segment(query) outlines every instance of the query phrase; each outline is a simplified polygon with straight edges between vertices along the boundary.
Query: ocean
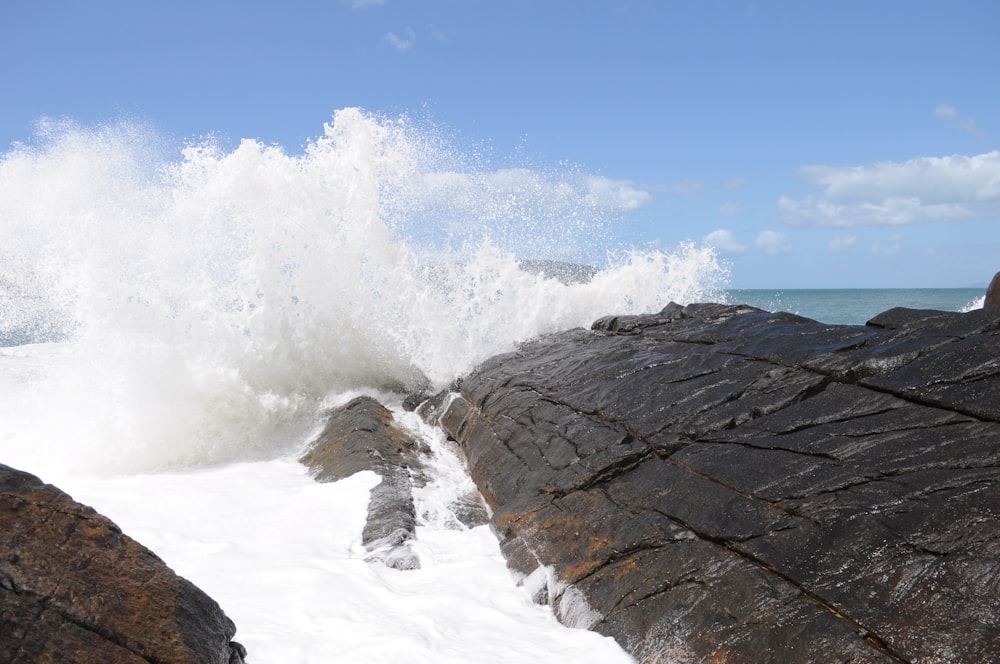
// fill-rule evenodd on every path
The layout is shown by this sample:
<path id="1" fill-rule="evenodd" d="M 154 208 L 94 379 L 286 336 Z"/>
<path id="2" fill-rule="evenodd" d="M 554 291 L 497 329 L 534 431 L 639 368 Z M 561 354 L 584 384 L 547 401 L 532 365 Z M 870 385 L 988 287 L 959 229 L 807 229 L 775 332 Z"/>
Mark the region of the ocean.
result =
<path id="1" fill-rule="evenodd" d="M 862 325 L 879 313 L 898 307 L 956 312 L 982 308 L 985 296 L 985 288 L 895 288 L 891 289 L 786 289 L 782 290 L 748 289 L 733 289 L 725 291 L 726 302 L 747 304 L 769 311 L 784 311 L 830 324 L 843 324 Z"/>
<path id="2" fill-rule="evenodd" d="M 102 512 L 220 602 L 235 623 L 253 662 L 628 662 L 630 658 L 609 638 L 562 626 L 508 573 L 489 528 L 464 529 L 451 514 L 449 498 L 464 492 L 469 481 L 448 441 L 400 407 L 407 392 L 442 390 L 479 362 L 536 335 L 589 324 L 603 315 L 653 312 L 672 302 L 727 301 L 792 312 L 830 323 L 859 323 L 892 306 L 961 310 L 982 306 L 981 289 L 735 291 L 728 288 L 729 272 L 710 249 L 686 243 L 669 249 L 635 249 L 615 245 L 613 216 L 597 200 L 594 179 L 572 172 L 491 171 L 450 145 L 434 128 L 345 108 L 299 156 L 250 140 L 228 149 L 209 139 L 175 148 L 149 128 L 123 123 L 86 129 L 70 122 L 46 124 L 31 142 L 13 147 L 0 158 L 0 462 L 34 473 Z M 337 483 L 316 485 L 295 460 L 319 430 L 328 409 L 369 393 L 393 408 L 401 423 L 435 450 L 434 475 L 417 497 L 420 570 L 400 571 L 365 562 L 360 538 L 372 475 L 363 473 Z"/>

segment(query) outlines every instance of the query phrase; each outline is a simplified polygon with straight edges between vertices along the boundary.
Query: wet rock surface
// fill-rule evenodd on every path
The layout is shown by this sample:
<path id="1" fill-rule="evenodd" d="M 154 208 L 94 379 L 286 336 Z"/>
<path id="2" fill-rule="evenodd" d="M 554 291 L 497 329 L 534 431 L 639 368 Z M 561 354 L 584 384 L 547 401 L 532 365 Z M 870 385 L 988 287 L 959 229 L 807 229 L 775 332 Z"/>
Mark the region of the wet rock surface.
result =
<path id="1" fill-rule="evenodd" d="M 237 629 L 216 602 L 186 580 L 178 576 L 154 554 L 124 534 L 111 521 L 30 474 L 0 464 L 0 661 L 14 663 L 61 662 L 87 663 L 148 662 L 242 664 L 247 651 L 231 639 Z"/>
<path id="2" fill-rule="evenodd" d="M 396 569 L 419 569 L 419 560 L 407 545 L 415 536 L 416 521 L 413 497 L 413 473 L 419 473 L 421 465 L 417 441 L 395 425 L 392 413 L 372 397 L 363 396 L 355 399 L 332 412 L 322 433 L 300 460 L 318 481 L 336 481 L 368 469 L 380 475 L 382 481 L 371 490 L 367 520 L 362 539 L 371 560 L 379 560 Z"/>
<path id="3" fill-rule="evenodd" d="M 833 326 L 786 314 L 771 314 L 747 306 L 670 305 L 657 315 L 606 317 L 592 326 L 546 337 L 484 363 L 461 383 L 461 396 L 442 403 L 437 421 L 462 447 L 473 478 L 493 511 L 492 522 L 509 563 L 526 576 L 547 569 L 548 597 L 563 621 L 613 636 L 641 661 L 786 662 L 993 662 L 1000 651 L 1000 309 L 961 314 L 893 309 L 862 326 Z"/>

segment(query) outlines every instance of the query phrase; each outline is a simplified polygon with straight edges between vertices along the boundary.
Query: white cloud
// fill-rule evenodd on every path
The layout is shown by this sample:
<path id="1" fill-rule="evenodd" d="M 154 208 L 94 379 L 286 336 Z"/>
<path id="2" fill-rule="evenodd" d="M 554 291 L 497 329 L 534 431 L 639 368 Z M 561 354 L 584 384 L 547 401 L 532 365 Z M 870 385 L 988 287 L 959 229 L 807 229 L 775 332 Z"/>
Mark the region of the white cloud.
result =
<path id="1" fill-rule="evenodd" d="M 849 236 L 833 238 L 828 245 L 831 252 L 840 253 L 849 249 L 855 245 L 858 237 L 854 235 L 849 235 Z"/>
<path id="2" fill-rule="evenodd" d="M 703 239 L 703 243 L 714 248 L 721 254 L 744 254 L 748 248 L 736 241 L 732 231 L 725 229 L 718 229 L 707 234 Z"/>
<path id="3" fill-rule="evenodd" d="M 952 221 L 964 219 L 974 216 L 971 210 L 964 206 L 955 204 L 924 204 L 919 197 L 901 198 L 889 198 L 879 201 L 845 205 L 811 197 L 799 202 L 786 197 L 780 197 L 778 204 L 782 219 L 787 223 L 802 226 L 835 227 L 843 228 L 867 226 L 896 226 L 928 221 Z"/>
<path id="4" fill-rule="evenodd" d="M 935 108 L 934 112 L 935 116 L 943 119 L 950 125 L 955 128 L 971 133 L 984 139 L 989 139 L 989 136 L 977 124 L 973 118 L 961 118 L 954 106 L 940 105 Z"/>
<path id="5" fill-rule="evenodd" d="M 384 35 L 384 39 L 394 46 L 399 52 L 404 53 L 411 49 L 416 44 L 416 33 L 411 27 L 406 27 L 406 36 L 402 37 L 393 32 L 389 32 Z"/>
<path id="6" fill-rule="evenodd" d="M 727 180 L 723 184 L 723 189 L 727 190 L 731 190 L 740 188 L 745 185 L 745 180 L 741 178 L 732 178 Z"/>
<path id="7" fill-rule="evenodd" d="M 646 206 L 651 203 L 652 197 L 647 191 L 637 188 L 630 181 L 616 180 L 596 175 L 586 175 L 581 178 L 582 189 L 587 192 L 585 197 L 593 207 L 615 213 L 633 211 Z"/>
<path id="8" fill-rule="evenodd" d="M 739 204 L 734 202 L 728 202 L 720 206 L 719 213 L 722 215 L 727 216 L 731 216 L 739 214 L 740 210 Z"/>
<path id="9" fill-rule="evenodd" d="M 342 0 L 343 4 L 347 5 L 353 9 L 357 9 L 361 10 L 385 5 L 385 0 Z"/>
<path id="10" fill-rule="evenodd" d="M 931 203 L 996 199 L 1000 199 L 1000 152 L 995 151 L 970 157 L 961 155 L 915 158 L 902 163 L 886 162 L 856 167 L 807 166 L 801 169 L 802 175 L 810 182 L 824 186 L 826 197 L 845 200 L 870 200 L 875 198 L 916 197 Z"/>
<path id="11" fill-rule="evenodd" d="M 758 235 L 755 241 L 755 246 L 768 255 L 774 255 L 790 253 L 792 249 L 785 234 L 770 230 L 763 230 Z"/>
<path id="12" fill-rule="evenodd" d="M 784 196 L 778 200 L 779 213 L 786 223 L 805 226 L 848 227 L 879 225 L 887 226 L 926 222 L 947 222 L 1000 213 L 1000 152 L 994 151 L 973 156 L 923 157 L 901 162 L 886 162 L 853 167 L 808 166 L 799 170 L 806 180 L 823 188 L 821 193 L 798 201 Z"/>

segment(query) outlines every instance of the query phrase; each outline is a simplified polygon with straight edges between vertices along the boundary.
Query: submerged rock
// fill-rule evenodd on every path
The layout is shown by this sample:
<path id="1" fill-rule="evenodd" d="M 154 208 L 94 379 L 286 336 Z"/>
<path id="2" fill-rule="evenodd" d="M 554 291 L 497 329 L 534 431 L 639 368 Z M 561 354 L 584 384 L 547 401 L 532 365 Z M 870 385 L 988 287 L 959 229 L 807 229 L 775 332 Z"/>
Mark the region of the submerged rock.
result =
<path id="1" fill-rule="evenodd" d="M 439 423 L 462 447 L 473 478 L 493 511 L 492 522 L 510 565 L 531 579 L 546 578 L 546 597 L 563 621 L 613 636 L 641 661 L 784 662 L 985 662 L 1000 653 L 1000 309 L 961 314 L 894 309 L 861 326 L 836 326 L 744 306 L 670 305 L 657 315 L 606 317 L 592 327 L 551 335 L 485 362 L 462 382 L 461 394 L 444 403 Z"/>
<path id="2" fill-rule="evenodd" d="M 366 525 L 363 532 L 363 544 L 370 553 L 369 560 L 379 560 L 396 569 L 419 569 L 419 559 L 410 549 L 408 543 L 415 538 L 416 519 L 412 493 L 413 485 L 411 472 L 418 472 L 422 464 L 419 459 L 417 441 L 393 424 L 392 413 L 372 397 L 362 396 L 333 411 L 324 430 L 300 461 L 307 466 L 318 481 L 325 482 L 343 479 L 363 470 L 375 471 L 382 479 L 371 491 Z"/>
<path id="3" fill-rule="evenodd" d="M 247 651 L 231 639 L 237 629 L 217 603 L 192 584 L 174 573 L 161 559 L 123 533 L 113 522 L 31 475 L 0 464 L 0 661 L 12 663 L 65 662 L 103 664 L 109 662 L 158 662 L 212 664 L 242 664 Z"/>

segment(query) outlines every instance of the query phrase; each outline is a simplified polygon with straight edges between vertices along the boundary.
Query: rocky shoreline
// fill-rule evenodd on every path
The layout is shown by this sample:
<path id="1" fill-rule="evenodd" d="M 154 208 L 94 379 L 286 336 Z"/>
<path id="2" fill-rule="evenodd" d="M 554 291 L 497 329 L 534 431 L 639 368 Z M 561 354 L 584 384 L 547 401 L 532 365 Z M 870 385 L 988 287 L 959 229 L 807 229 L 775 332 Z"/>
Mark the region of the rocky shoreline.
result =
<path id="1" fill-rule="evenodd" d="M 571 330 L 527 342 L 514 352 L 489 359 L 447 393 L 407 401 L 455 441 L 486 504 L 505 557 L 563 622 L 612 636 L 640 662 L 989 662 L 1000 652 L 1000 307 L 958 313 L 893 309 L 862 326 L 832 325 L 744 306 L 671 304 L 656 315 L 605 317 L 588 329 Z M 32 477 L 4 467 L 0 471 L 0 661 L 201 661 L 237 664 L 246 655 L 222 609 L 108 521 Z M 370 558 L 404 570 L 420 566 L 408 545 L 415 535 L 411 487 L 422 480 L 420 444 L 394 425 L 391 412 L 365 396 L 332 413 L 325 430 L 302 459 L 319 481 L 333 481 L 363 469 L 378 472 L 384 481 L 372 491 L 364 542 Z M 73 639 L 128 657 L 66 659 Z M 135 584 L 124 596 L 113 571 Z M 94 582 L 85 591 L 64 567 Z M 470 518 L 485 518 L 472 499 Z"/>
<path id="2" fill-rule="evenodd" d="M 723 305 L 671 305 L 657 315 L 603 318 L 589 330 L 575 330 L 532 341 L 513 353 L 490 359 L 468 376 L 438 420 L 464 451 L 473 478 L 493 511 L 492 523 L 511 566 L 526 575 L 541 567 L 552 571 L 549 600 L 562 618 L 614 637 L 640 661 L 785 662 L 987 662 L 1000 650 L 1000 309 L 987 309 L 961 314 L 896 309 L 860 326 L 833 326 L 790 315 Z"/>

